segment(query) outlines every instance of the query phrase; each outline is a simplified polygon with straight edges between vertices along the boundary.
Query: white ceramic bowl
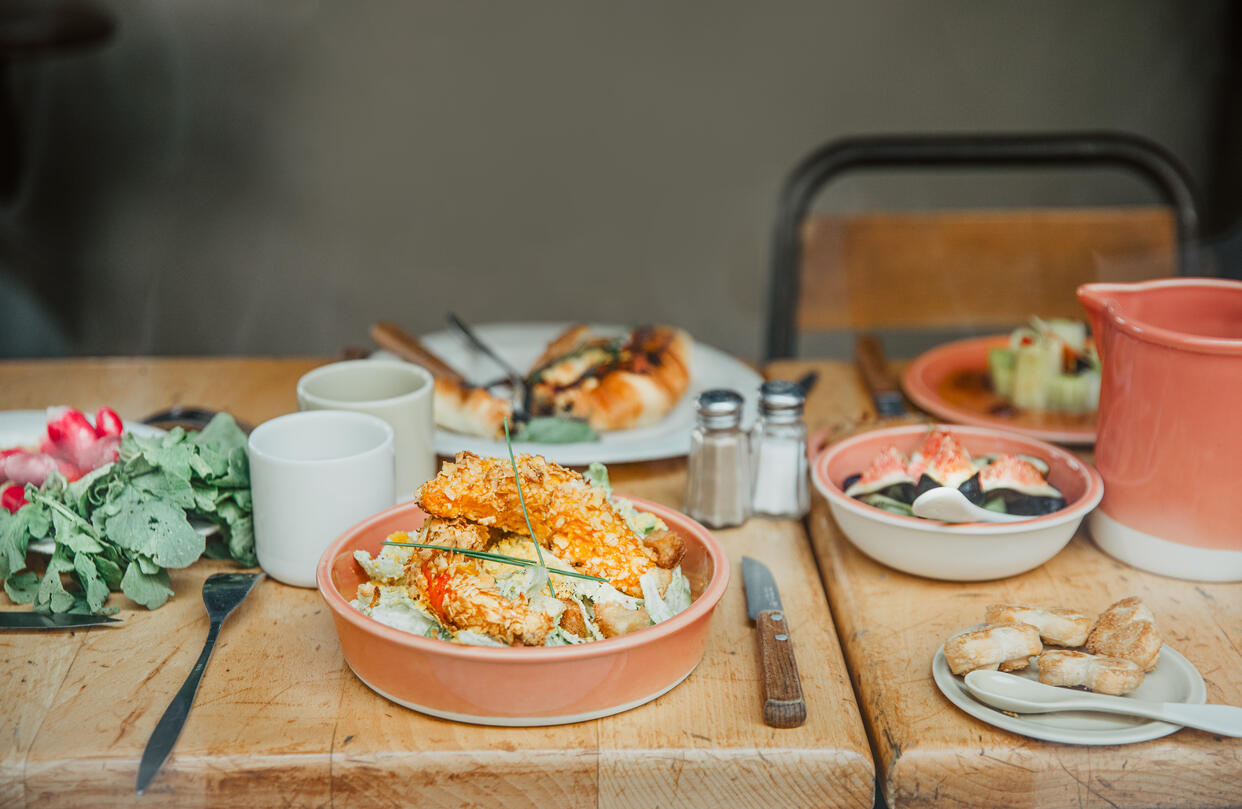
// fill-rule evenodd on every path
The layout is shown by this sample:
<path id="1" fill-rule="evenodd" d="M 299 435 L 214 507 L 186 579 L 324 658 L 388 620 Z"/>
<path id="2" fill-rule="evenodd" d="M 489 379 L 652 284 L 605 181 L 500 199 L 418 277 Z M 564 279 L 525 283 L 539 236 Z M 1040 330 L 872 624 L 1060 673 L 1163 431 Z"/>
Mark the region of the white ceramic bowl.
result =
<path id="1" fill-rule="evenodd" d="M 942 580 L 971 581 L 1001 578 L 1026 572 L 1049 560 L 1068 543 L 1084 517 L 1099 503 L 1103 493 L 1102 479 L 1092 467 L 1060 447 L 1031 438 L 989 428 L 948 425 L 936 425 L 952 433 L 972 456 L 993 452 L 1023 453 L 1039 457 L 1050 463 L 1049 482 L 1064 494 L 1068 507 L 1051 514 L 1016 522 L 950 524 L 893 514 L 846 496 L 840 486 L 848 476 L 861 472 L 882 449 L 892 444 L 907 455 L 920 447 L 930 427 L 923 425 L 908 425 L 866 432 L 828 447 L 817 458 L 812 469 L 812 481 L 825 498 L 841 531 L 858 549 L 879 562 L 908 573 Z"/>

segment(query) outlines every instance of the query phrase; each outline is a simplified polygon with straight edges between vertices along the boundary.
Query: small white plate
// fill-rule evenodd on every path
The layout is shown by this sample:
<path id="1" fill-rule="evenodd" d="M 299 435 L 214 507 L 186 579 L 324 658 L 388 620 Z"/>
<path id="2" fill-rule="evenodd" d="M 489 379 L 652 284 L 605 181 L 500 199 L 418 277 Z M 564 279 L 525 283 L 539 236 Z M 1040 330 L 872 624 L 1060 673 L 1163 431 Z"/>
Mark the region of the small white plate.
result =
<path id="1" fill-rule="evenodd" d="M 716 387 L 736 390 L 745 400 L 743 424 L 749 423 L 757 409 L 758 390 L 763 378 L 746 364 L 717 349 L 696 341 L 691 348 L 690 379 L 687 391 L 664 419 L 648 427 L 602 433 L 600 441 L 564 444 L 513 443 L 518 452 L 536 452 L 551 461 L 568 466 L 584 466 L 593 462 L 620 463 L 684 456 L 689 452 L 691 431 L 695 422 L 695 401 L 699 393 Z M 551 341 L 571 324 L 534 322 L 486 324 L 473 327 L 479 337 L 517 369 L 529 368 Z M 504 375 L 497 366 L 455 332 L 441 331 L 419 337 L 423 345 L 475 384 L 487 383 Z M 464 449 L 485 456 L 505 456 L 506 443 L 455 433 L 437 427 L 434 446 L 438 455 L 451 456 Z M 594 334 L 614 336 L 629 333 L 629 328 L 613 325 L 591 325 Z M 393 355 L 380 350 L 371 356 L 394 359 Z"/>
<path id="2" fill-rule="evenodd" d="M 1142 718 L 1097 712 L 1077 711 L 1012 716 L 975 699 L 967 689 L 962 679 L 952 674 L 945 658 L 942 644 L 935 654 L 932 667 L 933 677 L 939 689 L 952 703 L 975 718 L 1009 731 L 1041 740 L 1082 745 L 1110 745 L 1135 743 L 1162 737 L 1181 729 L 1180 725 Z M 1161 649 L 1158 667 L 1147 674 L 1139 688 L 1129 696 L 1150 701 L 1205 704 L 1206 688 L 1200 672 L 1183 656 L 1165 644 Z M 1033 662 L 1030 667 L 1015 674 L 1038 682 L 1038 671 Z"/>
<path id="3" fill-rule="evenodd" d="M 47 410 L 14 410 L 0 412 L 0 450 L 16 447 L 28 447 L 36 449 L 45 434 L 47 423 Z M 137 436 L 146 438 L 164 435 L 166 430 L 140 423 L 125 422 L 123 426 L 125 432 L 131 432 Z M 29 543 L 28 551 L 50 555 L 54 550 L 54 542 L 50 537 Z M 207 536 L 215 532 L 216 526 L 209 523 L 194 523 L 194 527 L 200 534 Z M 93 422 L 93 418 L 87 413 L 87 419 Z"/>

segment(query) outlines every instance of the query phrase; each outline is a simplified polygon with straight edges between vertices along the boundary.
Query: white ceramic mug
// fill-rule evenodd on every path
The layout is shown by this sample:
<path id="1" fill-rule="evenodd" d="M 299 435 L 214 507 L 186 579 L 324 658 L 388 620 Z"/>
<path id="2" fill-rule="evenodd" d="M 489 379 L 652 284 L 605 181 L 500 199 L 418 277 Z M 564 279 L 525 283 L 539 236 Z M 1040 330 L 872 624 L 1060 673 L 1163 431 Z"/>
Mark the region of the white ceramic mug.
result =
<path id="1" fill-rule="evenodd" d="M 435 474 L 434 426 L 433 407 L 434 379 L 425 369 L 405 362 L 376 360 L 354 360 L 330 364 L 308 372 L 299 381 L 297 388 L 298 407 L 304 411 L 330 409 L 367 413 L 384 419 L 394 430 L 396 455 L 396 498 L 402 501 L 412 498 L 416 489 Z"/>
<path id="2" fill-rule="evenodd" d="M 316 565 L 325 548 L 351 525 L 394 504 L 394 431 L 384 420 L 368 414 L 340 411 L 295 412 L 266 422 L 253 429 L 248 442 L 253 503 L 256 554 L 261 567 L 278 581 L 297 586 L 316 587 Z"/>

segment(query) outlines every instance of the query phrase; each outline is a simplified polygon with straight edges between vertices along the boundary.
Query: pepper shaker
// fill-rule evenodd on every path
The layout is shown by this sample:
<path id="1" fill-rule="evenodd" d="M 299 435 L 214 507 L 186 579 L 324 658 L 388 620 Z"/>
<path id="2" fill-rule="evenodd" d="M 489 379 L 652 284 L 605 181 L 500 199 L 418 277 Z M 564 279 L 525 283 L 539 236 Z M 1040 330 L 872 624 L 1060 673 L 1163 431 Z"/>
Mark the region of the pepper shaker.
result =
<path id="1" fill-rule="evenodd" d="M 696 424 L 691 435 L 685 510 L 688 515 L 710 527 L 719 528 L 740 525 L 750 517 L 751 494 L 749 444 L 748 435 L 740 427 L 743 398 L 733 390 L 715 389 L 701 393 L 696 401 Z"/>
<path id="2" fill-rule="evenodd" d="M 760 416 L 753 429 L 751 443 L 753 478 L 752 508 L 754 514 L 780 518 L 802 518 L 809 509 L 809 494 L 806 426 L 803 420 L 805 393 L 796 383 L 780 380 L 764 382 L 760 389 Z"/>

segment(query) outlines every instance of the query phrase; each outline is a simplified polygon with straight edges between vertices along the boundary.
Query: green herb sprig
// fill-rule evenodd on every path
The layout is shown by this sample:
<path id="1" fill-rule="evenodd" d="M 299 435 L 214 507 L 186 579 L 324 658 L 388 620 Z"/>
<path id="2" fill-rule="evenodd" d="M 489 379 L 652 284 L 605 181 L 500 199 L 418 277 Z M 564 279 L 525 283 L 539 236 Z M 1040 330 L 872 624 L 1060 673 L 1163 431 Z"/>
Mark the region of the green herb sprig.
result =
<path id="1" fill-rule="evenodd" d="M 540 566 L 538 562 L 498 553 L 440 545 L 385 540 L 381 544 L 399 547 L 405 547 L 436 550 L 459 554 L 477 559 L 525 567 L 535 567 Z M 607 583 L 607 579 L 574 571 L 555 568 L 545 568 L 549 573 L 586 580 Z"/>
<path id="2" fill-rule="evenodd" d="M 508 418 L 506 417 L 503 422 L 507 448 L 515 477 L 515 483 L 518 492 L 520 504 L 527 527 L 538 558 L 538 566 L 543 570 L 546 577 L 549 572 L 543 556 L 541 547 L 533 529 L 525 502 L 520 480 L 520 476 L 515 456 L 513 451 Z M 547 581 L 547 588 L 550 596 L 556 598 L 555 591 L 549 577 Z"/>

